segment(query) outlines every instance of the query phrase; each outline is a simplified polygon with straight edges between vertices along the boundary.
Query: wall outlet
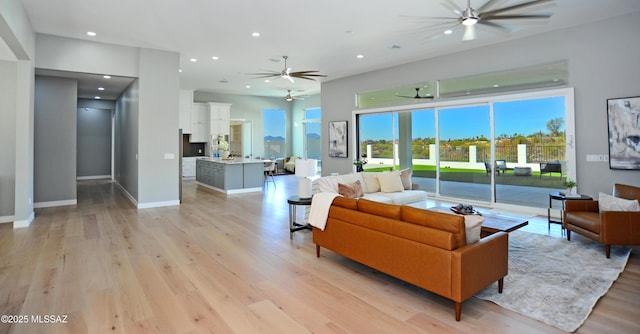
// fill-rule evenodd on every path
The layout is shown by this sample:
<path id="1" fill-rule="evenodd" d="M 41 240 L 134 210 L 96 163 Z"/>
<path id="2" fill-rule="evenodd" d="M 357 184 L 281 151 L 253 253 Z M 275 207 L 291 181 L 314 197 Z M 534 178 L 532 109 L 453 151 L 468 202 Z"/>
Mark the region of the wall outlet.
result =
<path id="1" fill-rule="evenodd" d="M 591 162 L 605 162 L 609 161 L 609 156 L 607 155 L 589 154 L 587 154 L 586 157 L 586 161 Z"/>

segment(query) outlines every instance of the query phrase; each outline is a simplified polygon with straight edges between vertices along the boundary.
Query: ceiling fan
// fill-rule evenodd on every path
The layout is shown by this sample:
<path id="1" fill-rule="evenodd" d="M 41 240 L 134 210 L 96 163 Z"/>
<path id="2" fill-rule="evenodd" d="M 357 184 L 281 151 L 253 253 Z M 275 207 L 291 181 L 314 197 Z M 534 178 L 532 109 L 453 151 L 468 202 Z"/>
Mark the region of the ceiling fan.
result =
<path id="1" fill-rule="evenodd" d="M 416 95 L 414 96 L 396 95 L 396 96 L 405 98 L 420 99 L 431 99 L 435 98 L 433 96 L 428 94 L 426 95 L 421 96 L 418 92 L 422 89 L 418 87 L 416 87 L 415 90 L 416 91 Z"/>
<path id="2" fill-rule="evenodd" d="M 287 94 L 285 97 L 285 100 L 289 102 L 290 102 L 294 100 L 303 100 L 305 99 L 299 96 L 295 96 L 291 95 L 291 90 L 287 90 L 288 93 Z"/>
<path id="3" fill-rule="evenodd" d="M 251 73 L 251 75 L 259 75 L 255 78 L 262 78 L 279 77 L 287 79 L 293 83 L 294 79 L 292 78 L 297 78 L 316 81 L 315 77 L 328 77 L 325 75 L 319 74 L 317 70 L 311 70 L 303 71 L 291 72 L 291 68 L 287 67 L 287 62 L 288 56 L 283 56 L 284 62 L 284 69 L 280 72 L 272 71 L 260 73 Z"/>
<path id="4" fill-rule="evenodd" d="M 425 19 L 443 21 L 445 22 L 431 26 L 431 28 L 440 30 L 433 37 L 440 35 L 443 27 L 446 30 L 452 30 L 463 26 L 465 29 L 463 37 L 463 41 L 474 40 L 476 36 L 475 26 L 477 25 L 494 28 L 504 32 L 510 32 L 509 28 L 502 24 L 496 23 L 496 21 L 507 20 L 542 20 L 550 18 L 552 14 L 522 14 L 512 13 L 515 11 L 545 4 L 554 5 L 554 0 L 534 0 L 499 8 L 491 9 L 505 0 L 489 0 L 477 9 L 471 7 L 471 1 L 467 0 L 467 7 L 463 9 L 458 6 L 453 0 L 446 0 L 441 4 L 452 11 L 458 16 L 452 17 L 427 17 Z"/>

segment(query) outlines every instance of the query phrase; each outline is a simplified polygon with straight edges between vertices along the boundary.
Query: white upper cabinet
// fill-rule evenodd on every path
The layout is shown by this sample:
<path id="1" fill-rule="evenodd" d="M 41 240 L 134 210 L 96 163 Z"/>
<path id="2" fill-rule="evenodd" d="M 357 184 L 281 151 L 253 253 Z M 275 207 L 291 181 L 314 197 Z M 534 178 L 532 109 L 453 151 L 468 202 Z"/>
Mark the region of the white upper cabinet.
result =
<path id="1" fill-rule="evenodd" d="M 206 103 L 192 103 L 191 124 L 191 129 L 192 131 L 190 139 L 191 142 L 209 142 L 211 133 L 210 128 L 210 118 L 209 105 Z"/>
<path id="2" fill-rule="evenodd" d="M 219 135 L 228 136 L 230 133 L 230 112 L 231 104 L 223 103 L 218 103 L 210 102 L 209 107 L 211 114 L 210 123 L 211 135 L 214 136 L 221 136 Z"/>
<path id="3" fill-rule="evenodd" d="M 192 119 L 193 91 L 189 90 L 180 90 L 179 95 L 179 126 L 183 131 L 184 134 L 192 134 Z"/>

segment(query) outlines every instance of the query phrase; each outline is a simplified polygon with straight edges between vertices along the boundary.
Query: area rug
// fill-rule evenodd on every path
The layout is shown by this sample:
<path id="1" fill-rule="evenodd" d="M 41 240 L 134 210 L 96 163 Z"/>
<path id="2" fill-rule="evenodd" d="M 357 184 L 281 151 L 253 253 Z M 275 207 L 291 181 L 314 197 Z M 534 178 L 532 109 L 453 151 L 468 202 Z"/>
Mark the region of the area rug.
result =
<path id="1" fill-rule="evenodd" d="M 509 234 L 509 263 L 508 274 L 505 278 L 503 293 L 499 294 L 495 284 L 488 287 L 475 296 L 481 299 L 491 301 L 503 307 L 569 332 L 572 332 L 579 328 L 589 315 L 599 298 L 605 294 L 625 267 L 630 253 L 629 247 L 612 246 L 610 259 L 606 258 L 603 245 L 581 238 L 570 241 L 564 239 L 520 231 L 514 231 Z"/>

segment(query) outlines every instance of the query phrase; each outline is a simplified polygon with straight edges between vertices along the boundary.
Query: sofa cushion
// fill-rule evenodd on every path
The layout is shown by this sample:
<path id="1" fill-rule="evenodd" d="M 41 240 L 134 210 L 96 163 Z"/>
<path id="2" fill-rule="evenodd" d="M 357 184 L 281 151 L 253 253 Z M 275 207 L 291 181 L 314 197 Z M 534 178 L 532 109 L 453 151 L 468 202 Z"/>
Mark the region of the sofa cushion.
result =
<path id="1" fill-rule="evenodd" d="M 395 219 L 400 219 L 401 213 L 401 206 L 382 203 L 365 199 L 358 199 L 358 210 L 362 212 L 368 213 L 379 216 Z"/>
<path id="2" fill-rule="evenodd" d="M 364 197 L 373 200 L 380 199 L 379 202 L 401 205 L 409 204 L 426 200 L 427 198 L 427 194 L 425 191 L 417 190 L 406 190 L 401 192 L 385 193 L 381 192 L 373 194 L 368 194 Z"/>
<path id="3" fill-rule="evenodd" d="M 381 173 L 377 172 L 363 172 L 359 174 L 361 174 L 365 184 L 364 191 L 366 193 L 373 193 L 380 192 L 380 184 L 378 180 L 377 175 Z"/>
<path id="4" fill-rule="evenodd" d="M 378 180 L 380 184 L 380 191 L 384 193 L 388 193 L 404 191 L 404 186 L 400 177 L 400 173 L 396 172 L 384 172 L 378 174 Z"/>
<path id="5" fill-rule="evenodd" d="M 640 205 L 638 200 L 630 200 L 616 197 L 600 192 L 598 202 L 600 211 L 640 211 Z"/>
<path id="6" fill-rule="evenodd" d="M 403 186 L 405 190 L 411 190 L 412 188 L 412 178 L 411 180 L 412 175 L 412 171 L 409 167 L 400 171 L 400 175 Z"/>
<path id="7" fill-rule="evenodd" d="M 466 245 L 466 240 L 464 220 L 463 216 L 417 208 L 409 206 L 401 206 L 402 210 L 401 211 L 402 220 L 411 223 L 449 232 L 453 234 L 455 242 L 453 249 Z"/>
<path id="8" fill-rule="evenodd" d="M 565 213 L 566 221 L 569 222 L 568 224 L 576 226 L 599 235 L 601 230 L 600 218 L 598 212 L 582 211 L 570 211 Z"/>
<path id="9" fill-rule="evenodd" d="M 362 190 L 361 185 L 359 180 L 356 180 L 355 182 L 347 184 L 339 183 L 338 186 L 338 193 L 343 196 L 345 197 L 352 198 L 358 198 L 363 196 L 364 195 Z"/>

